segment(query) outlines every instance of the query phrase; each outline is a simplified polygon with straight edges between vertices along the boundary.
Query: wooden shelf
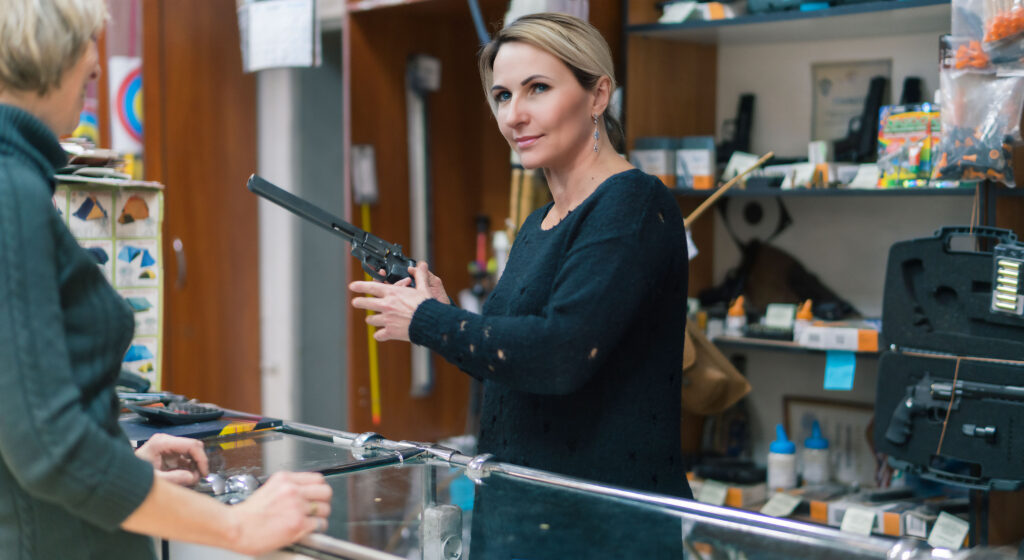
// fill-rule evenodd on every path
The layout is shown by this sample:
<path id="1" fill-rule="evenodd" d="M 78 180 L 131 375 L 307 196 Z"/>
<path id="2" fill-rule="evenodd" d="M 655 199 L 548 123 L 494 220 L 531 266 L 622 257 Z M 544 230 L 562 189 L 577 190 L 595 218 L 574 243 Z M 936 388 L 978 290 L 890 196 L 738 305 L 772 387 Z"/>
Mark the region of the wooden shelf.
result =
<path id="1" fill-rule="evenodd" d="M 717 336 L 711 341 L 717 345 L 729 346 L 741 348 L 762 350 L 817 354 L 823 354 L 829 350 L 813 348 L 800 345 L 794 342 L 789 341 L 742 337 Z M 877 356 L 880 352 L 864 351 L 857 351 L 855 354 L 865 356 Z"/>
<path id="2" fill-rule="evenodd" d="M 395 7 L 405 5 L 416 4 L 431 1 L 429 0 L 362 0 L 352 1 L 350 0 L 347 6 L 348 12 L 355 12 L 368 11 L 385 8 Z"/>
<path id="3" fill-rule="evenodd" d="M 771 197 L 775 196 L 788 197 L 891 197 L 914 196 L 974 196 L 975 190 L 972 186 L 962 188 L 917 188 L 895 189 L 865 189 L 843 188 L 815 189 L 786 189 L 768 188 L 746 189 L 732 189 L 722 196 L 727 197 Z M 670 189 L 676 196 L 694 198 L 705 198 L 716 192 L 712 190 Z"/>
<path id="4" fill-rule="evenodd" d="M 934 32 L 938 34 L 950 31 L 951 8 L 949 0 L 887 0 L 845 5 L 822 10 L 805 11 L 788 11 L 746 15 L 731 19 L 710 21 L 688 21 L 676 24 L 644 24 L 627 26 L 627 33 L 651 38 L 666 39 L 707 44 L 742 44 L 850 39 Z"/>

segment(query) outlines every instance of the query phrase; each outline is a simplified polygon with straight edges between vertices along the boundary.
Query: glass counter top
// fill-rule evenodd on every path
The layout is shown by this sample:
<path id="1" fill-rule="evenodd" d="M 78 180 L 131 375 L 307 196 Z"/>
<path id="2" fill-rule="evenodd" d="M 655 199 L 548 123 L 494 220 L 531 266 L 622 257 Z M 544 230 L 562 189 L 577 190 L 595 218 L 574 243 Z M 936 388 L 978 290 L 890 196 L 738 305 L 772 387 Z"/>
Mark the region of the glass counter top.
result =
<path id="1" fill-rule="evenodd" d="M 275 471 L 290 470 L 324 472 L 334 492 L 327 533 L 305 540 L 293 549 L 320 558 L 358 557 L 330 554 L 324 543 L 351 544 L 377 554 L 363 558 L 402 558 L 430 560 L 509 558 L 757 558 L 762 559 L 817 558 L 840 559 L 893 558 L 954 558 L 950 551 L 932 549 L 921 541 L 846 534 L 835 529 L 659 495 L 636 492 L 462 454 L 442 447 L 411 442 L 391 442 L 377 436 L 372 445 L 353 445 L 354 437 L 308 437 L 275 430 L 205 440 L 212 471 L 224 477 L 251 475 L 260 482 Z"/>

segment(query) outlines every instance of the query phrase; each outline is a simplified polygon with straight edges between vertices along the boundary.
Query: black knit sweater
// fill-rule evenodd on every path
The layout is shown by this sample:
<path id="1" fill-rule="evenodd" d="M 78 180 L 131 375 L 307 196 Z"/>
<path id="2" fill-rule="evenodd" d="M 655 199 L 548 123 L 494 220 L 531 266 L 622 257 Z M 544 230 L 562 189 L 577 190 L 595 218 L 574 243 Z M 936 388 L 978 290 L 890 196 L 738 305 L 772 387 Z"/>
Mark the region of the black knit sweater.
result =
<path id="1" fill-rule="evenodd" d="M 636 169 L 613 175 L 557 225 L 547 231 L 540 228 L 551 204 L 532 213 L 522 226 L 501 279 L 479 315 L 429 299 L 416 310 L 410 328 L 411 342 L 429 347 L 467 373 L 485 381 L 479 451 L 494 454 L 498 460 L 627 487 L 690 498 L 680 451 L 680 390 L 688 267 L 684 225 L 676 202 L 659 180 Z"/>

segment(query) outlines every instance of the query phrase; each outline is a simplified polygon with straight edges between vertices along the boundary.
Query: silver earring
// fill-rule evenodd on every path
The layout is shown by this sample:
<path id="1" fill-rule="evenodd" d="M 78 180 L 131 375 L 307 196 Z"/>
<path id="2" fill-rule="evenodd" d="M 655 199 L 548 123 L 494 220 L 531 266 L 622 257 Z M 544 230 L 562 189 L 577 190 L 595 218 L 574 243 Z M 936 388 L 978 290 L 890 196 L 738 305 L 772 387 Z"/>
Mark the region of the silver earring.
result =
<path id="1" fill-rule="evenodd" d="M 600 136 L 598 128 L 598 115 L 592 115 L 593 122 L 595 126 L 595 128 L 593 136 L 595 141 L 594 148 L 594 152 L 599 152 L 599 140 Z"/>

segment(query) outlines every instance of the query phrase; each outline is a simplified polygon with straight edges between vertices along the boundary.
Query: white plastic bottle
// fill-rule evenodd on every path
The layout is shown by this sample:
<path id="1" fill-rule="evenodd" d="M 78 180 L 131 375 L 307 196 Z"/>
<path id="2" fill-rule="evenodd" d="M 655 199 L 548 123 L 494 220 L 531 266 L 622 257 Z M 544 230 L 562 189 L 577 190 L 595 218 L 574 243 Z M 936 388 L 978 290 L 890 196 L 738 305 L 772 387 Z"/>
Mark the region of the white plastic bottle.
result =
<path id="1" fill-rule="evenodd" d="M 804 449 L 802 453 L 803 483 L 807 485 L 825 484 L 831 479 L 830 467 L 830 453 L 828 440 L 822 437 L 821 431 L 818 421 L 814 421 L 811 436 L 804 441 Z"/>
<path id="2" fill-rule="evenodd" d="M 796 314 L 793 329 L 793 338 L 795 343 L 800 344 L 801 340 L 802 334 L 807 327 L 810 326 L 813 320 L 813 315 L 811 310 L 812 302 L 808 299 L 800 306 Z"/>
<path id="3" fill-rule="evenodd" d="M 741 294 L 733 303 L 728 310 L 725 325 L 725 335 L 732 337 L 739 337 L 743 336 L 747 321 L 744 306 L 744 298 Z"/>
<path id="4" fill-rule="evenodd" d="M 770 445 L 770 451 L 768 455 L 767 470 L 767 479 L 768 489 L 770 493 L 780 489 L 788 489 L 796 487 L 796 460 L 794 443 L 788 440 L 783 424 L 777 424 L 776 429 L 777 438 Z"/>

